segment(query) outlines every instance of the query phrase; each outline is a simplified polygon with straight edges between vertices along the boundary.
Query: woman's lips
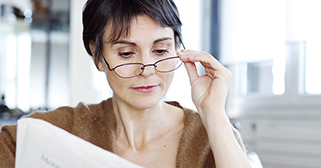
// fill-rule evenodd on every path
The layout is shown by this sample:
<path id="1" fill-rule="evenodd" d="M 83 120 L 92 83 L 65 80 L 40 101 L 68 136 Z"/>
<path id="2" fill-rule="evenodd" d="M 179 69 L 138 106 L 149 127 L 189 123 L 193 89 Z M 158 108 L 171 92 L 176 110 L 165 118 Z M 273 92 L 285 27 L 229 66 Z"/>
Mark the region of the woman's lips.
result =
<path id="1" fill-rule="evenodd" d="M 157 85 L 152 85 L 154 86 L 148 86 L 134 87 L 133 89 L 139 92 L 144 93 L 148 93 L 154 91 L 157 87 Z"/>

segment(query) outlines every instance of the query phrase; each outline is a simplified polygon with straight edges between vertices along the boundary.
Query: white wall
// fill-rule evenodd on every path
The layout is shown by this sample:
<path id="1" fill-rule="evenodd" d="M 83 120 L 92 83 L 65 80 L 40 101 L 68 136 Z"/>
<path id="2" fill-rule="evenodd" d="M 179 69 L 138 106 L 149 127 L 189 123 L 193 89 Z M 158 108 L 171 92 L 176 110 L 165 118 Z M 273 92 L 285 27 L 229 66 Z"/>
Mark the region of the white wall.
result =
<path id="1" fill-rule="evenodd" d="M 210 28 L 211 0 L 174 0 L 177 6 L 180 13 L 180 17 L 183 25 L 182 30 L 183 41 L 185 45 L 186 49 L 197 50 L 201 50 L 210 53 Z M 185 67 L 181 67 L 176 71 L 172 84 L 164 100 L 172 100 L 180 102 L 184 106 L 196 110 L 191 98 L 191 89 L 189 79 Z M 202 69 L 198 63 L 199 72 L 202 72 Z"/>
<path id="2" fill-rule="evenodd" d="M 221 9 L 220 14 L 221 19 L 220 22 L 221 39 L 220 44 L 220 52 L 221 62 L 227 65 L 239 62 L 253 62 L 272 59 L 284 55 L 285 51 L 286 29 L 286 0 L 271 0 L 267 1 L 247 0 L 237 1 L 239 0 L 221 0 L 219 8 Z"/>
<path id="3" fill-rule="evenodd" d="M 88 103 L 96 103 L 102 101 L 97 98 L 99 97 L 96 90 L 94 90 L 93 85 L 93 75 L 92 71 L 95 69 L 94 64 L 91 58 L 85 50 L 82 40 L 82 10 L 86 0 L 71 0 L 71 11 L 70 18 L 71 16 L 70 25 L 70 84 L 70 105 L 74 106 L 78 104 L 78 102 L 82 101 Z"/>

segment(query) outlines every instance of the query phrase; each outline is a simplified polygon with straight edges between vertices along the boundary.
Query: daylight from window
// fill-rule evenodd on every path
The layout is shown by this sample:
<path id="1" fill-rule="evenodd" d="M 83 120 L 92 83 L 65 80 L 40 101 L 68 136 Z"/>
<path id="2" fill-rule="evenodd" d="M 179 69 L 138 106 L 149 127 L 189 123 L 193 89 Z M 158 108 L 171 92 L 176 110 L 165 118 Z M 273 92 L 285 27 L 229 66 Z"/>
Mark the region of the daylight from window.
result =
<path id="1" fill-rule="evenodd" d="M 320 7 L 321 5 L 321 0 L 308 0 L 304 1 L 300 0 L 291 0 L 289 5 L 291 10 L 287 13 L 290 14 L 290 26 L 288 34 L 288 39 L 295 41 L 300 41 L 306 43 L 305 54 L 305 58 L 300 60 L 304 61 L 303 67 L 299 67 L 304 71 L 303 80 L 300 80 L 304 83 L 301 85 L 304 86 L 304 94 L 321 94 L 321 80 L 320 76 L 321 68 L 320 64 L 321 60 L 321 13 Z"/>

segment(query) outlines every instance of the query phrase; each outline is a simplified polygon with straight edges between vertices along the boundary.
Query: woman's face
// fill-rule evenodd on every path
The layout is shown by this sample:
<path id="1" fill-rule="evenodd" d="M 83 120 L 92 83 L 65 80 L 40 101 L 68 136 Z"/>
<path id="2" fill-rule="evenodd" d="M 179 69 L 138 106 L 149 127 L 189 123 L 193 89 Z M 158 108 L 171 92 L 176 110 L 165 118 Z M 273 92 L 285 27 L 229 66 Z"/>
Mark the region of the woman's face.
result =
<path id="1" fill-rule="evenodd" d="M 162 27 L 156 22 L 146 15 L 141 15 L 131 20 L 131 25 L 128 36 L 124 36 L 114 42 L 107 41 L 112 32 L 108 31 L 109 29 L 105 32 L 103 39 L 104 44 L 102 52 L 106 60 L 112 69 L 118 65 L 128 63 L 134 63 L 153 64 L 158 60 L 176 55 L 176 49 L 173 29 L 166 27 L 167 28 Z M 108 82 L 114 93 L 114 99 L 132 107 L 139 109 L 146 109 L 151 108 L 157 105 L 165 95 L 172 81 L 173 76 L 173 72 L 167 73 L 160 73 L 155 70 L 153 66 L 147 66 L 141 75 L 133 78 L 121 78 L 111 71 L 110 72 L 105 64 L 102 60 L 98 65 L 100 71 L 105 71 Z"/>

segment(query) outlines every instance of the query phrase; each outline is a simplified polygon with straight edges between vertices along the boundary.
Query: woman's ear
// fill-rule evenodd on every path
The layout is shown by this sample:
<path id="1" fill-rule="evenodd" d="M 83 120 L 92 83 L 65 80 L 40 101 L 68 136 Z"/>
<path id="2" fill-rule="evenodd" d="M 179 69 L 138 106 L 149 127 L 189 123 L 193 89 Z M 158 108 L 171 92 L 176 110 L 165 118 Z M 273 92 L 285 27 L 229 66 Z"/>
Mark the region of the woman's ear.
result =
<path id="1" fill-rule="evenodd" d="M 90 40 L 89 45 L 93 59 L 97 69 L 100 71 L 104 71 L 104 68 L 101 57 L 100 55 L 96 55 L 96 49 L 97 49 L 93 41 L 91 41 Z"/>
<path id="2" fill-rule="evenodd" d="M 96 63 L 95 63 L 98 70 L 102 72 L 104 72 L 104 67 L 102 61 L 102 60 L 103 59 L 99 58 Z"/>
<path id="3" fill-rule="evenodd" d="M 89 47 L 91 52 L 91 54 L 94 58 L 95 50 L 96 48 L 94 43 L 92 39 L 89 43 Z"/>

